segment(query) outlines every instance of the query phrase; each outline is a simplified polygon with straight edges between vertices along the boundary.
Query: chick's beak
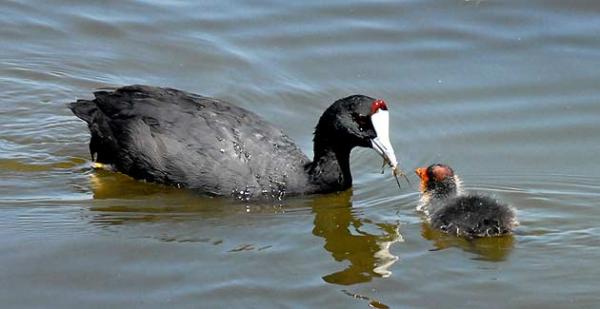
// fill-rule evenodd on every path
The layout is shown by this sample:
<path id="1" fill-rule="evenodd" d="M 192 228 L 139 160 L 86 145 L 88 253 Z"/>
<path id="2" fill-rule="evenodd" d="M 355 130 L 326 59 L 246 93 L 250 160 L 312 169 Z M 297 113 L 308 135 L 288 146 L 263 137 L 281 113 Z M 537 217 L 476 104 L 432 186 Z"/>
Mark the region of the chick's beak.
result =
<path id="1" fill-rule="evenodd" d="M 427 175 L 427 168 L 423 167 L 421 167 L 415 169 L 415 172 L 421 180 L 421 183 L 420 188 L 421 192 L 425 192 L 429 181 L 429 179 Z"/>
<path id="2" fill-rule="evenodd" d="M 422 167 L 418 168 L 417 169 L 416 167 L 415 172 L 419 178 L 423 180 L 425 177 L 426 179 L 426 168 Z"/>

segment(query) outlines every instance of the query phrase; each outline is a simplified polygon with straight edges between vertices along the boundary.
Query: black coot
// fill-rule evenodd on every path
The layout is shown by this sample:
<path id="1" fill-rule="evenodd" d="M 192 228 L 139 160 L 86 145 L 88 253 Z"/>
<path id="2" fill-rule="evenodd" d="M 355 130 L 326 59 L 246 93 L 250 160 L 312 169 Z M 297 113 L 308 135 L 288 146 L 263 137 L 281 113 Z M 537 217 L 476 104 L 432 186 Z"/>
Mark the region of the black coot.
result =
<path id="1" fill-rule="evenodd" d="M 203 193 L 219 196 L 232 195 L 240 199 L 267 198 L 280 198 L 285 194 L 325 193 L 344 190 L 352 186 L 349 162 L 350 151 L 357 146 L 374 148 L 395 171 L 399 171 L 395 155 L 389 140 L 388 131 L 389 115 L 384 101 L 361 95 L 355 95 L 335 101 L 322 115 L 316 127 L 314 138 L 314 158 L 312 162 L 307 158 L 289 137 L 254 113 L 223 101 L 174 89 L 134 85 L 110 91 L 94 92 L 94 100 L 79 100 L 69 105 L 74 114 L 86 122 L 91 133 L 90 151 L 95 162 L 109 164 L 119 171 L 138 179 L 193 189 Z"/>
<path id="2" fill-rule="evenodd" d="M 447 233 L 459 236 L 472 237 L 498 236 L 510 234 L 518 223 L 515 210 L 511 207 L 485 195 L 477 194 L 459 194 L 460 181 L 449 166 L 442 164 L 434 164 L 427 167 L 418 168 L 414 171 L 421 179 L 421 207 L 428 215 L 432 227 Z"/>

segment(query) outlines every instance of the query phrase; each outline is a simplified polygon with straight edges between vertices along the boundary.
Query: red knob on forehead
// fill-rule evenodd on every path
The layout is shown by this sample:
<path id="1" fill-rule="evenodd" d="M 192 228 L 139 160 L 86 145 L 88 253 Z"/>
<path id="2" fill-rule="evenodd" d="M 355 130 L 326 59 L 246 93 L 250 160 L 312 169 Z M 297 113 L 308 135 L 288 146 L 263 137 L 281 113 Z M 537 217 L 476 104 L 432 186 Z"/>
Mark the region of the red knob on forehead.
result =
<path id="1" fill-rule="evenodd" d="M 372 114 L 376 113 L 379 109 L 384 110 L 388 110 L 386 103 L 382 99 L 378 99 L 372 102 L 371 111 Z"/>

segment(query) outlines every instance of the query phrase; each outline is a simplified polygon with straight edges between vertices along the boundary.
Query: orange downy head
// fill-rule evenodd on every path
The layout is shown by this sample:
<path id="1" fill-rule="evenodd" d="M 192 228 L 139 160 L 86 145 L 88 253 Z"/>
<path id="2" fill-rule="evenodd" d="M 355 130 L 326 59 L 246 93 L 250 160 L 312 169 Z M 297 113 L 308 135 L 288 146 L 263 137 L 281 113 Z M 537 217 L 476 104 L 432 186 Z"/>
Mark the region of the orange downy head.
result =
<path id="1" fill-rule="evenodd" d="M 454 172 L 449 166 L 442 164 L 433 164 L 428 167 L 421 167 L 416 169 L 415 172 L 421 180 L 421 192 L 426 192 L 429 182 L 432 181 L 435 183 L 444 181 L 448 178 L 454 176 Z"/>
<path id="2" fill-rule="evenodd" d="M 427 168 L 425 167 L 422 167 L 415 169 L 415 172 L 421 180 L 421 184 L 420 188 L 421 192 L 425 192 L 427 185 L 429 181 L 429 178 L 427 174 Z"/>

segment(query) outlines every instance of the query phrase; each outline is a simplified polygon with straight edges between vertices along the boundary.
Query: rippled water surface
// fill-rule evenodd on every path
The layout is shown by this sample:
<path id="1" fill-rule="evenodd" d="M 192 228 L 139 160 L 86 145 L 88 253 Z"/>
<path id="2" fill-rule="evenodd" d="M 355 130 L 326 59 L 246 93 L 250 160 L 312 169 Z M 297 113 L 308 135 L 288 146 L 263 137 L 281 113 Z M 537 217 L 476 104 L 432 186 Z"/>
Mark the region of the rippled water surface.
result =
<path id="1" fill-rule="evenodd" d="M 5 0 L 0 3 L 0 281 L 0 301 L 6 307 L 163 307 L 172 305 L 190 307 L 379 307 L 599 307 L 600 165 L 600 4 L 596 1 L 496 1 L 492 0 L 239 2 L 127 0 L 111 1 L 33 1 Z M 90 169 L 87 126 L 71 114 L 65 104 L 77 98 L 89 98 L 95 89 L 136 83 L 169 86 L 223 99 L 258 113 L 288 133 L 308 155 L 312 157 L 312 130 L 322 111 L 337 98 L 358 93 L 386 99 L 391 109 L 392 142 L 405 170 L 439 161 L 453 165 L 468 189 L 489 194 L 517 207 L 521 225 L 513 237 L 467 241 L 442 235 L 430 229 L 416 210 L 416 176 L 410 175 L 413 185 L 398 189 L 389 174 L 380 175 L 380 160 L 372 150 L 352 151 L 353 190 L 336 194 L 291 199 L 267 204 L 247 204 L 198 196 L 186 191 L 137 182 L 123 175 Z"/>

